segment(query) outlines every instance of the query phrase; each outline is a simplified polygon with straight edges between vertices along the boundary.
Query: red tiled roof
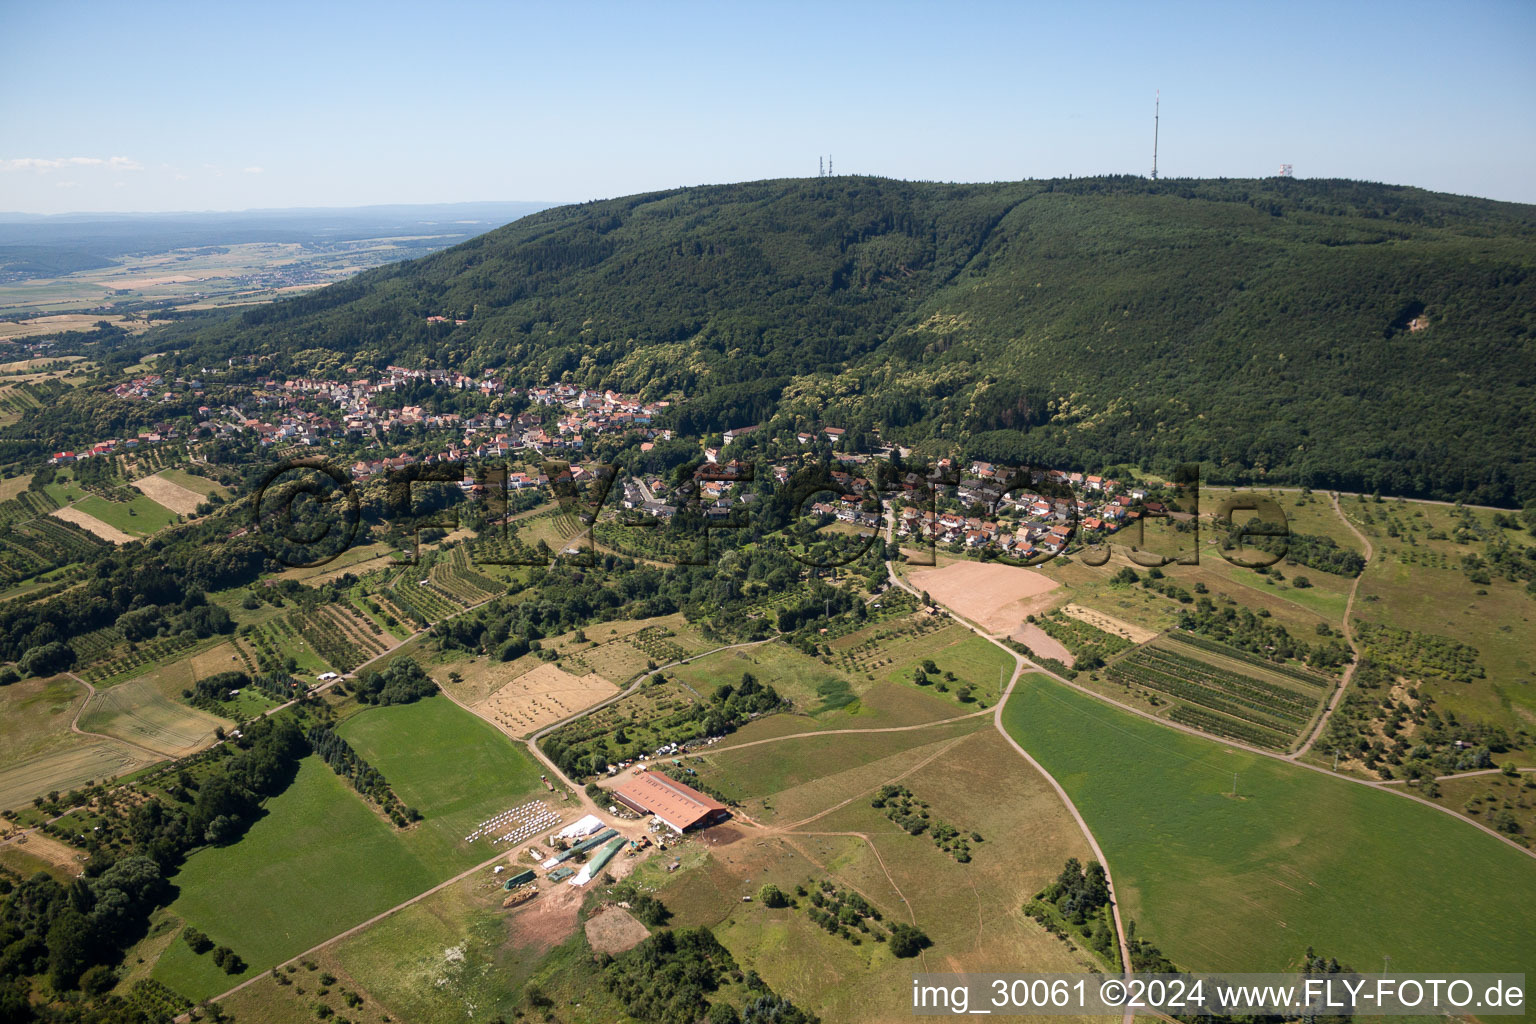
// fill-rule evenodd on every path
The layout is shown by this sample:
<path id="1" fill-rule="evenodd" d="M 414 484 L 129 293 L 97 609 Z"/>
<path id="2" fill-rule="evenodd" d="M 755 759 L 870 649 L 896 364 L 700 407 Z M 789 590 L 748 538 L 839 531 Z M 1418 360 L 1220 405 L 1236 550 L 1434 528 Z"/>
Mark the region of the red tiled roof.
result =
<path id="1" fill-rule="evenodd" d="M 715 814 L 726 809 L 725 805 L 690 787 L 659 773 L 643 772 L 615 787 L 614 792 L 630 803 L 660 817 L 669 824 L 680 829 L 686 829 Z"/>

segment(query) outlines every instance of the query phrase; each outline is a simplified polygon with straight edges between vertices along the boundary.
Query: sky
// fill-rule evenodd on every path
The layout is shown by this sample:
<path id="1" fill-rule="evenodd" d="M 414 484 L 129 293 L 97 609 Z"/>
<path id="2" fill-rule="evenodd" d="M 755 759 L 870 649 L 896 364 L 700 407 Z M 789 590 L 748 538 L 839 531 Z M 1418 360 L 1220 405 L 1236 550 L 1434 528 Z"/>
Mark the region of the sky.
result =
<path id="1" fill-rule="evenodd" d="M 603 4 L 263 2 L 191 3 L 0 0 L 0 212 L 163 211 L 505 200 L 581 201 L 686 185 L 817 174 L 817 157 L 830 154 L 836 172 L 955 182 L 1151 171 L 1154 97 L 1162 95 L 1158 168 L 1162 177 L 1261 177 L 1289 162 L 1297 177 L 1349 177 L 1528 203 L 1536 201 L 1536 2 L 1059 3 Z"/>

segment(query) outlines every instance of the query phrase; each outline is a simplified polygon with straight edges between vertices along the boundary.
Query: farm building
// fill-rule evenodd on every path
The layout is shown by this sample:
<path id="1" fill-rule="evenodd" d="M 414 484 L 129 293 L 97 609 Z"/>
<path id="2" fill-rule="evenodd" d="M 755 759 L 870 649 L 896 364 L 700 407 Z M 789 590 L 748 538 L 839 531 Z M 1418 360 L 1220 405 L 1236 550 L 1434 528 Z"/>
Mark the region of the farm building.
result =
<path id="1" fill-rule="evenodd" d="M 680 833 L 692 828 L 717 823 L 729 816 L 728 809 L 723 804 L 688 786 L 659 773 L 646 772 L 635 776 L 614 788 L 613 794 L 617 800 L 638 813 L 654 815 L 671 828 Z"/>

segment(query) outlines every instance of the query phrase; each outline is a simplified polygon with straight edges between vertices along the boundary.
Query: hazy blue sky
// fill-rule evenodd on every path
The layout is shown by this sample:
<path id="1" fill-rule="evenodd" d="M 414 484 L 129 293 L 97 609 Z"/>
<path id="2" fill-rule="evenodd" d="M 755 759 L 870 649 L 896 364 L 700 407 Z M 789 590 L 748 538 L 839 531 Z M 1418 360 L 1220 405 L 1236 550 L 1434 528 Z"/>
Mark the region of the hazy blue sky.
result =
<path id="1" fill-rule="evenodd" d="M 833 154 L 838 172 L 968 181 L 1151 170 L 1153 91 L 1163 94 L 1160 169 L 1165 176 L 1264 176 L 1291 162 L 1297 175 L 1362 178 L 1534 203 L 1536 192 L 1536 2 L 1247 3 L 839 4 L 504 4 L 37 2 L 0 0 L 0 210 L 175 210 L 483 200 L 581 200 L 688 184 L 816 174 L 818 154 Z"/>

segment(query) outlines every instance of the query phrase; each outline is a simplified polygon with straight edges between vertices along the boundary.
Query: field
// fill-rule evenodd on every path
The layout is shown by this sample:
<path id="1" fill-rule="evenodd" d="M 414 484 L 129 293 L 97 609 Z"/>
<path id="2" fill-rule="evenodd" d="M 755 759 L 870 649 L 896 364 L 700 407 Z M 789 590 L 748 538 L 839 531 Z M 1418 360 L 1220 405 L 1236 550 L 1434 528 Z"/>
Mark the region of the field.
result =
<path id="1" fill-rule="evenodd" d="M 32 474 L 28 473 L 6 478 L 0 480 L 0 502 L 8 501 L 13 499 L 26 490 L 32 479 Z"/>
<path id="2" fill-rule="evenodd" d="M 1059 610 L 1065 615 L 1082 621 L 1095 628 L 1121 637 L 1134 643 L 1143 643 L 1157 636 L 1156 632 L 1138 627 L 1121 621 L 1107 614 L 1073 604 L 1068 604 Z"/>
<path id="3" fill-rule="evenodd" d="M 579 676 L 570 675 L 555 664 L 545 663 L 508 681 L 482 702 L 474 706 L 473 710 L 510 736 L 525 736 L 566 718 L 619 692 L 619 688 L 595 673 Z"/>
<path id="4" fill-rule="evenodd" d="M 6 766 L 0 773 L 0 808 L 11 809 L 18 808 L 35 797 L 56 790 L 62 793 L 85 784 L 130 773 L 153 762 L 149 757 L 113 742 L 82 738 L 78 744 L 36 755 Z"/>
<path id="5" fill-rule="evenodd" d="M 757 970 L 773 988 L 831 1021 L 870 1022 L 896 1020 L 906 1011 L 902 997 L 913 971 L 979 971 L 1028 964 L 1033 971 L 1082 971 L 1093 965 L 1092 957 L 1052 937 L 1020 911 L 1025 900 L 1058 873 L 1066 858 L 1088 856 L 1082 835 L 1048 785 L 984 722 L 967 732 L 950 728 L 909 733 L 790 740 L 754 749 L 794 766 L 794 775 L 761 781 L 766 762 L 745 754 L 723 759 L 709 777 L 726 786 L 769 788 L 788 782 L 792 787 L 765 794 L 774 807 L 795 807 L 793 825 L 788 812 L 774 816 L 774 832 L 762 838 L 725 827 L 700 856 L 684 850 L 682 871 L 656 878 L 645 865 L 635 877 L 661 885 L 658 895 L 677 915 L 678 924 L 710 924 L 744 967 Z M 891 921 L 913 921 L 933 938 L 934 946 L 915 961 L 901 961 L 867 937 L 858 947 L 815 926 L 803 909 L 773 910 L 737 899 L 770 881 L 786 889 L 823 880 L 860 892 Z M 927 835 L 909 836 L 868 803 L 878 786 L 896 779 L 931 804 L 932 817 L 977 831 L 985 840 L 971 845 L 973 860 L 963 864 L 938 849 Z"/>
<path id="6" fill-rule="evenodd" d="M 170 300 L 191 309 L 264 301 L 331 283 L 364 269 L 430 251 L 418 243 L 429 236 L 402 236 L 352 241 L 290 242 L 257 242 L 173 249 L 121 256 L 112 266 L 79 271 L 58 277 L 27 280 L 0 287 L 0 312 L 35 311 L 56 312 L 94 308 L 124 300 Z M 0 337 L 18 337 L 69 330 L 90 330 L 99 319 L 112 320 L 131 332 L 144 329 L 146 323 L 92 312 L 16 322 L 0 322 Z"/>
<path id="7" fill-rule="evenodd" d="M 917 589 L 929 593 L 932 598 L 995 634 L 1010 633 L 1031 614 L 1043 611 L 1053 603 L 1052 593 L 1059 585 L 1049 577 L 1030 569 L 999 564 L 967 561 L 908 574 L 908 582 Z"/>
<path id="8" fill-rule="evenodd" d="M 430 698 L 412 705 L 368 710 L 350 719 L 341 730 L 351 745 L 384 774 L 402 801 L 421 810 L 426 820 L 407 832 L 395 830 L 316 757 L 305 758 L 292 786 L 266 804 L 266 812 L 239 843 L 194 854 L 173 881 L 181 893 L 169 912 L 235 949 L 251 967 L 233 980 L 180 943 L 173 943 L 153 975 L 194 999 L 217 993 L 375 915 L 494 855 L 488 843 L 466 844 L 461 841 L 477 822 L 526 798 L 538 784 L 534 763 L 497 733 L 445 699 Z"/>
<path id="9" fill-rule="evenodd" d="M 1519 585 L 1494 572 L 1485 584 L 1473 581 L 1462 560 L 1485 555 L 1488 543 L 1507 543 L 1519 552 L 1535 541 L 1523 532 L 1493 528 L 1490 513 L 1410 502 L 1371 502 L 1342 498 L 1342 509 L 1370 539 L 1376 550 L 1362 577 L 1354 614 L 1361 620 L 1421 633 L 1450 636 L 1474 649 L 1485 676 L 1466 683 L 1451 683 L 1431 677 L 1425 684 L 1442 715 L 1449 711 L 1463 718 L 1499 724 L 1512 734 L 1518 727 L 1536 733 L 1536 656 L 1529 638 L 1536 630 L 1536 601 Z M 1527 751 L 1520 763 L 1533 764 L 1533 752 Z"/>
<path id="10" fill-rule="evenodd" d="M 27 679 L 0 689 L 0 706 L 5 710 L 0 716 L 0 766 L 8 766 L 49 748 L 68 742 L 70 737 L 69 722 L 85 701 L 86 689 L 65 675 L 48 679 Z"/>
<path id="11" fill-rule="evenodd" d="M 1174 731 L 1124 713 L 1037 675 L 1022 679 L 1003 714 L 1008 731 L 1066 788 L 1108 857 L 1125 914 L 1178 965 L 1191 970 L 1276 970 L 1296 965 L 1307 947 L 1369 971 L 1389 953 L 1394 972 L 1511 969 L 1536 962 L 1536 936 L 1527 925 L 1536 913 L 1536 860 L 1442 813 L 1385 792 Z"/>
<path id="12" fill-rule="evenodd" d="M 155 678 L 145 677 L 100 690 L 93 696 L 80 720 L 80 727 L 88 731 L 113 736 L 171 757 L 185 756 L 213 742 L 216 727 L 230 727 L 234 722 L 207 713 L 172 699 L 164 693 Z"/>
<path id="13" fill-rule="evenodd" d="M 228 496 L 229 492 L 228 488 L 210 479 L 180 468 L 168 468 L 154 475 L 158 478 L 163 479 L 203 496 L 214 495 Z"/>
<path id="14" fill-rule="evenodd" d="M 117 314 L 86 313 L 82 314 L 63 314 L 31 318 L 24 320 L 0 320 L 0 341 L 73 331 L 90 332 L 102 319 L 115 324 L 132 333 L 138 333 L 148 329 L 152 322 L 138 319 L 129 320 Z M 50 359 L 20 361 L 42 364 L 53 361 Z M 18 363 L 8 363 L 6 367 L 16 367 Z"/>
<path id="15" fill-rule="evenodd" d="M 740 803 L 754 820 L 777 823 L 797 821 L 878 786 L 963 737 L 985 727 L 983 719 L 975 718 L 959 722 L 891 733 L 820 734 L 749 745 L 751 736 L 732 746 L 722 746 L 688 760 L 703 781 Z"/>
<path id="16" fill-rule="evenodd" d="M 135 537 L 148 536 L 177 521 L 178 515 L 146 496 L 137 497 L 128 502 L 109 501 L 96 495 L 91 495 L 80 500 L 75 506 L 81 512 L 97 520 Z"/>
<path id="17" fill-rule="evenodd" d="M 829 693 L 848 693 L 849 681 L 843 672 L 776 641 L 756 646 L 721 651 L 668 671 L 670 675 L 682 681 L 706 700 L 720 684 L 739 685 L 743 674 L 750 673 L 761 683 L 773 686 L 780 696 L 793 702 L 796 712 L 806 715 L 834 709 L 826 706 Z"/>
<path id="18" fill-rule="evenodd" d="M 72 733 L 68 725 L 86 700 L 85 689 L 65 676 L 48 680 L 30 679 L 0 689 L 0 809 L 15 809 L 53 790 L 64 792 L 90 781 L 126 773 L 149 762 L 148 756 L 115 743 Z"/>
<path id="19" fill-rule="evenodd" d="M 1103 675 L 1135 697 L 1150 701 L 1153 709 L 1168 703 L 1167 714 L 1173 721 L 1254 745 L 1284 750 L 1291 747 L 1314 719 L 1333 688 L 1333 680 L 1303 670 L 1265 666 L 1250 656 L 1201 637 L 1174 630 L 1161 639 L 1144 645 L 1110 664 Z"/>
<path id="20" fill-rule="evenodd" d="M 162 473 L 133 481 L 132 485 L 155 503 L 178 515 L 191 515 L 195 513 L 196 508 L 206 500 L 205 494 L 187 487 L 168 478 Z"/>
<path id="21" fill-rule="evenodd" d="M 68 506 L 49 513 L 55 517 L 71 523 L 112 544 L 124 544 L 139 539 L 136 535 L 124 531 L 87 513 L 77 506 Z"/>

